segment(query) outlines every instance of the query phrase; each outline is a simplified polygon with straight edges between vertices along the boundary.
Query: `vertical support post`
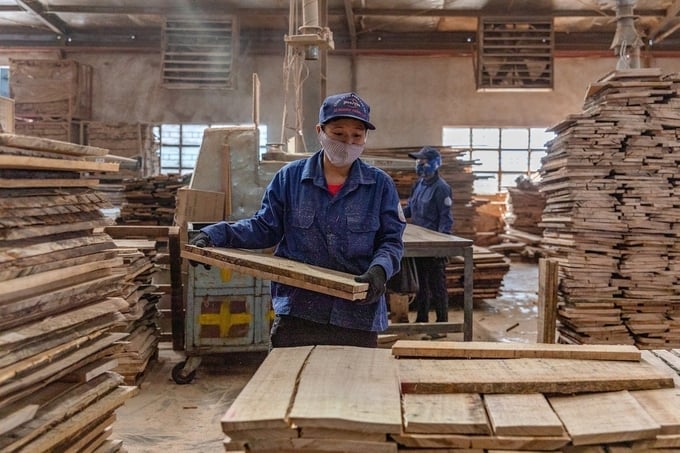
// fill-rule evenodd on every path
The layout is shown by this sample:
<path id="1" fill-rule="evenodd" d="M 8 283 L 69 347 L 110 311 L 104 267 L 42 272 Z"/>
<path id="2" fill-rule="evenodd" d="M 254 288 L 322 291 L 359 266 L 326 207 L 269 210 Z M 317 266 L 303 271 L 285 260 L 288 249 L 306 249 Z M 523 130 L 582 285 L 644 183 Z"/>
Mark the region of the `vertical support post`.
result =
<path id="1" fill-rule="evenodd" d="M 538 311 L 537 326 L 537 343 L 555 343 L 556 337 L 557 292 L 558 288 L 558 261 L 542 258 L 539 261 Z"/>
<path id="2" fill-rule="evenodd" d="M 471 245 L 464 248 L 463 254 L 464 256 L 464 341 L 472 341 L 473 331 L 473 268 L 474 264 L 473 259 L 473 246 Z"/>
<path id="3" fill-rule="evenodd" d="M 171 321 L 173 350 L 184 350 L 185 346 L 185 314 L 183 296 L 180 249 L 179 227 L 170 227 L 168 233 L 168 246 L 170 258 L 171 301 Z"/>
<path id="4" fill-rule="evenodd" d="M 222 190 L 225 194 L 224 205 L 224 219 L 228 219 L 232 212 L 231 182 L 231 168 L 230 145 L 224 144 L 222 150 L 221 155 L 222 183 Z M 257 164 L 254 169 L 257 173 Z"/>

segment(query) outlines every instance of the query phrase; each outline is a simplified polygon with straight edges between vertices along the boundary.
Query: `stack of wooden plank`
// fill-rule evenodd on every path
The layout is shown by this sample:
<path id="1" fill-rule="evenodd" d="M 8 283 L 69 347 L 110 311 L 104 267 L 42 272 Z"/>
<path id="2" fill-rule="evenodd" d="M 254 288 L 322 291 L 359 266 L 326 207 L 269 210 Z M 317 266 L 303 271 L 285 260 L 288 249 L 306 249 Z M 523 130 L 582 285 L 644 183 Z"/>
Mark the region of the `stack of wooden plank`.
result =
<path id="1" fill-rule="evenodd" d="M 432 451 L 489 451 L 493 450 L 586 452 L 596 448 L 620 448 L 624 451 L 663 451 L 680 447 L 680 391 L 673 387 L 673 377 L 642 360 L 640 351 L 633 346 L 568 345 L 432 342 L 399 340 L 390 350 L 334 346 L 273 349 L 221 420 L 226 451 L 338 451 L 395 452 L 403 450 Z"/>
<path id="2" fill-rule="evenodd" d="M 475 195 L 473 199 L 476 215 L 474 244 L 481 246 L 488 247 L 498 244 L 503 240 L 500 236 L 505 230 L 506 226 L 507 202 L 507 194 L 503 193 L 488 195 Z"/>
<path id="3" fill-rule="evenodd" d="M 508 203 L 511 214 L 510 220 L 508 222 L 514 229 L 536 235 L 541 235 L 544 229 L 539 225 L 545 204 L 545 197 L 543 193 L 539 191 L 539 186 L 527 178 L 519 178 L 516 182 L 516 187 L 508 187 Z"/>
<path id="4" fill-rule="evenodd" d="M 122 178 L 133 178 L 146 177 L 160 173 L 160 164 L 157 154 L 158 145 L 152 132 L 152 125 L 140 123 L 109 123 L 90 121 L 85 123 L 85 133 L 87 145 L 108 149 L 111 154 L 124 157 L 136 159 L 141 163 L 137 171 L 119 171 L 118 175 Z"/>
<path id="5" fill-rule="evenodd" d="M 125 189 L 124 194 L 125 199 L 116 222 L 122 225 L 172 225 L 174 218 L 177 190 L 188 183 L 188 176 L 176 175 L 157 175 L 144 178 L 129 179 L 124 182 Z"/>
<path id="6" fill-rule="evenodd" d="M 11 97 L 15 100 L 16 123 L 14 131 L 18 134 L 82 144 L 81 121 L 90 119 L 92 108 L 92 67 L 73 60 L 49 60 L 11 59 L 9 80 Z"/>
<path id="7" fill-rule="evenodd" d="M 548 144 L 548 152 L 541 166 L 541 190 L 547 197 L 540 227 L 545 227 L 543 244 L 560 263 L 561 274 L 560 297 L 563 304 L 558 316 L 561 341 L 580 343 L 609 343 L 634 342 L 642 348 L 677 348 L 680 344 L 677 328 L 680 299 L 678 264 L 680 245 L 677 221 L 680 216 L 677 182 L 680 172 L 677 162 L 680 157 L 680 95 L 678 75 L 662 76 L 659 69 L 619 70 L 590 85 L 582 113 L 572 115 L 552 129 L 559 135 Z"/>
<path id="8" fill-rule="evenodd" d="M 484 247 L 473 246 L 473 300 L 478 301 L 495 298 L 499 295 L 504 277 L 510 269 L 510 260 L 502 254 L 494 252 Z M 463 281 L 464 277 L 464 257 L 449 257 L 445 271 L 447 282 L 447 290 L 450 302 L 462 306 L 464 291 Z"/>
<path id="9" fill-rule="evenodd" d="M 125 317 L 126 322 L 116 328 L 116 332 L 124 332 L 128 335 L 120 351 L 114 355 L 118 362 L 118 366 L 113 370 L 123 376 L 127 385 L 139 385 L 146 374 L 147 369 L 151 362 L 158 354 L 158 344 L 160 340 L 160 331 L 157 321 L 159 314 L 157 306 L 161 296 L 156 285 L 152 285 L 152 278 L 156 270 L 155 264 L 156 252 L 156 241 L 137 239 L 115 239 L 117 254 L 124 259 L 120 271 L 125 274 L 122 278 L 122 294 L 128 305 L 121 311 Z"/>
<path id="10" fill-rule="evenodd" d="M 108 439 L 115 409 L 134 393 L 134 389 L 123 387 L 121 376 L 110 372 L 117 364 L 110 356 L 119 348 L 119 341 L 127 334 L 113 333 L 113 328 L 124 319 L 120 312 L 128 305 L 120 296 L 120 274 L 116 269 L 122 265 L 110 236 L 93 231 L 108 223 L 99 209 L 108 205 L 101 196 L 91 190 L 92 180 L 81 177 L 81 173 L 92 171 L 115 171 L 117 165 L 100 161 L 107 150 L 34 137 L 0 134 L 0 299 L 0 451 L 40 451 L 93 450 L 101 446 L 116 448 L 120 443 Z"/>

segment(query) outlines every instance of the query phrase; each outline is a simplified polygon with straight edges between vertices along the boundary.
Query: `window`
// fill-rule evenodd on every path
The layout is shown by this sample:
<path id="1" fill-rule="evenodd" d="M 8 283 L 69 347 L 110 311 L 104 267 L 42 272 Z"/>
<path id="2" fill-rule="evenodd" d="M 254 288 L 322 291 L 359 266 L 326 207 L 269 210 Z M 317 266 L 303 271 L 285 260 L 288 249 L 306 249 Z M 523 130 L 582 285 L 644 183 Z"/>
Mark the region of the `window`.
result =
<path id="1" fill-rule="evenodd" d="M 507 191 L 507 187 L 514 187 L 516 178 L 521 175 L 536 177 L 541 164 L 541 159 L 546 153 L 546 143 L 554 138 L 554 133 L 548 132 L 542 128 L 498 128 L 444 127 L 443 132 L 443 145 L 468 149 L 466 158 L 474 162 L 473 171 L 477 177 L 474 183 L 474 192 L 478 194 L 490 194 Z"/>
<path id="2" fill-rule="evenodd" d="M 6 97 L 10 97 L 9 78 L 9 66 L 0 66 L 0 96 Z"/>
<path id="3" fill-rule="evenodd" d="M 203 138 L 204 129 L 211 127 L 226 127 L 226 125 L 208 124 L 166 124 L 154 127 L 154 132 L 159 142 L 160 169 L 161 174 L 187 174 L 193 172 L 199 153 Z M 260 157 L 266 151 L 267 135 L 267 127 L 259 124 L 259 153 Z"/>

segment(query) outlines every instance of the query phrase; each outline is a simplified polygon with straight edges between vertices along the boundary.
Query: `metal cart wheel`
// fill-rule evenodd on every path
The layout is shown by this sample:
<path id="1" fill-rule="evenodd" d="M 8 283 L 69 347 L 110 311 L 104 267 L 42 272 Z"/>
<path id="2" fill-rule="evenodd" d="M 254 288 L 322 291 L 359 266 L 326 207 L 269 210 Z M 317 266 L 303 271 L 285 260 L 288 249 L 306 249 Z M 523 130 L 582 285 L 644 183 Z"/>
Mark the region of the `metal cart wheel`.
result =
<path id="1" fill-rule="evenodd" d="M 196 368 L 188 373 L 184 373 L 184 368 L 186 364 L 186 361 L 176 364 L 173 368 L 171 374 L 172 378 L 176 384 L 183 385 L 191 383 L 195 377 L 196 373 Z"/>

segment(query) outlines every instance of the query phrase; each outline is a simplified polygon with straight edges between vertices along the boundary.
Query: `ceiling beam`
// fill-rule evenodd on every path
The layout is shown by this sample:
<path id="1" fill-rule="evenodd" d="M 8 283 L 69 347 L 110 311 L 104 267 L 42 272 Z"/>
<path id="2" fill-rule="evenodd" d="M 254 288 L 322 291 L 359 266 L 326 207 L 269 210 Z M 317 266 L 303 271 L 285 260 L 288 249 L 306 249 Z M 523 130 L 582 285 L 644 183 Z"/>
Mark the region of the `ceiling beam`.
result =
<path id="1" fill-rule="evenodd" d="M 157 15 L 180 14 L 221 14 L 249 16 L 280 16 L 289 14 L 288 8 L 230 8 L 222 6 L 216 7 L 214 1 L 192 1 L 189 6 L 186 1 L 170 1 L 153 4 L 147 0 L 144 5 L 106 6 L 82 4 L 76 5 L 52 4 L 43 8 L 43 12 L 57 14 L 65 13 L 76 14 L 122 14 Z M 487 8 L 478 9 L 454 9 L 374 8 L 353 8 L 353 15 L 358 16 L 446 17 L 476 17 L 485 16 L 506 17 L 529 16 L 576 17 L 615 17 L 615 11 L 570 9 L 553 10 L 548 8 Z M 664 17 L 668 12 L 663 9 L 640 9 L 635 11 L 637 16 L 650 17 Z M 329 15 L 339 17 L 346 16 L 346 8 L 335 8 L 328 11 Z M 0 6 L 0 11 L 19 11 L 20 9 L 8 6 Z M 37 3 L 33 0 L 19 0 L 17 1 Z"/>
<path id="2" fill-rule="evenodd" d="M 650 41 L 654 43 L 662 41 L 664 39 L 678 28 L 677 26 L 671 28 L 671 33 L 666 32 L 662 36 L 660 33 L 672 22 L 678 19 L 678 15 L 680 12 L 680 0 L 675 0 L 673 4 L 668 8 L 662 20 L 654 27 L 649 30 L 647 38 Z"/>
<path id="3" fill-rule="evenodd" d="M 56 33 L 63 35 L 69 35 L 69 27 L 57 15 L 50 13 L 46 13 L 42 4 L 36 0 L 15 0 L 18 6 L 19 6 L 26 11 L 33 14 L 38 17 L 38 19 L 50 29 Z"/>

